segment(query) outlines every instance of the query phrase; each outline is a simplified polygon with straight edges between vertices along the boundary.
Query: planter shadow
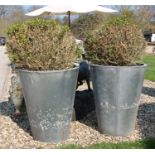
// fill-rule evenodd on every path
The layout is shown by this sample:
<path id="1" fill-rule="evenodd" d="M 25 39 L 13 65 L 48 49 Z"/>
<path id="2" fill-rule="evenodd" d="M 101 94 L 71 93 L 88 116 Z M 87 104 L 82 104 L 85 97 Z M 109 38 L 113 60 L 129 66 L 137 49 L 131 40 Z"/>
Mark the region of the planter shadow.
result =
<path id="1" fill-rule="evenodd" d="M 78 122 L 79 120 L 79 122 L 84 124 L 96 130 L 98 130 L 97 117 L 96 118 L 95 105 L 93 91 L 83 90 L 81 91 L 76 91 L 75 101 L 74 106 L 76 113 L 76 118 Z"/>
<path id="2" fill-rule="evenodd" d="M 143 86 L 142 92 L 143 94 L 148 95 L 154 97 L 155 97 L 155 89 L 154 88 L 144 87 Z"/>
<path id="3" fill-rule="evenodd" d="M 93 91 L 83 90 L 81 91 L 76 91 L 74 106 L 76 113 L 76 118 L 77 120 L 81 120 L 87 116 L 90 112 L 95 110 L 94 98 Z"/>
<path id="4" fill-rule="evenodd" d="M 95 109 L 94 105 L 93 94 L 91 91 L 83 90 L 85 91 L 77 91 L 76 94 L 75 101 L 75 105 L 74 105 L 76 110 L 77 120 L 86 125 L 98 131 L 98 127 Z M 139 105 L 137 118 L 136 123 L 137 121 L 136 126 L 138 127 L 142 137 L 142 139 L 153 138 L 155 137 L 155 103 L 153 102 L 151 103 L 142 103 Z M 32 136 L 30 125 L 28 118 L 27 113 L 25 113 L 22 115 L 14 115 L 15 109 L 14 105 L 12 103 L 6 102 L 1 102 L 0 105 L 0 111 L 1 115 L 8 116 L 12 119 L 13 123 L 14 122 L 21 128 Z M 23 104 L 23 108 L 24 110 L 24 106 Z"/>
<path id="5" fill-rule="evenodd" d="M 140 105 L 138 109 L 138 113 L 136 121 L 137 122 L 136 125 L 137 130 L 136 128 L 137 131 L 138 129 L 141 135 L 141 138 L 144 139 L 154 138 L 155 136 L 155 103 L 144 103 L 140 104 Z M 98 131 L 98 127 L 96 113 L 97 112 L 93 111 L 89 113 L 84 119 L 80 120 L 80 122 Z"/>
<path id="6" fill-rule="evenodd" d="M 28 113 L 27 115 L 25 104 L 23 103 L 21 107 L 22 111 L 21 109 L 21 114 L 20 115 L 12 114 L 11 117 L 12 121 L 13 121 L 21 128 L 26 132 L 30 134 L 32 137 L 32 134 L 30 124 L 28 117 Z"/>
<path id="7" fill-rule="evenodd" d="M 137 118 L 137 124 L 139 128 L 142 138 L 143 139 L 150 138 L 154 138 L 155 136 L 155 103 L 142 103 L 139 107 Z"/>
<path id="8" fill-rule="evenodd" d="M 1 102 L 0 105 L 0 115 L 7 116 L 9 116 L 13 122 L 14 122 L 21 128 L 26 132 L 30 134 L 31 135 L 32 135 L 30 127 L 30 122 L 29 124 L 28 116 L 26 112 L 25 106 L 23 103 L 21 108 L 22 110 L 20 111 L 22 111 L 21 115 L 15 115 L 15 107 L 13 103 L 8 101 L 9 102 Z"/>
<path id="9" fill-rule="evenodd" d="M 94 112 L 95 108 L 94 100 L 93 91 L 84 90 L 82 91 L 76 91 L 75 97 L 74 106 L 76 113 L 76 119 L 79 121 L 81 121 L 87 125 L 89 125 L 89 124 L 82 121 L 84 119 L 91 113 Z M 32 137 L 32 134 L 30 124 L 26 110 L 25 104 L 23 101 L 21 108 L 20 107 L 21 115 L 15 115 L 15 105 L 11 102 L 2 102 L 1 104 L 0 102 L 1 115 L 9 116 L 12 120 L 14 122 L 21 128 L 26 132 L 30 134 Z M 94 113 L 94 118 L 96 115 L 96 113 Z M 95 123 L 97 126 L 96 122 L 95 120 Z M 90 127 L 92 126 L 91 124 Z"/>
<path id="10" fill-rule="evenodd" d="M 9 102 L 5 101 L 7 102 L 0 102 L 0 115 L 8 116 L 12 114 L 13 112 L 14 114 L 15 109 L 13 104 Z"/>
<path id="11" fill-rule="evenodd" d="M 76 91 L 75 98 L 74 106 L 76 113 L 76 117 L 77 121 L 79 121 L 91 127 L 93 127 L 93 125 L 83 121 L 87 116 L 88 115 L 94 112 L 94 116 L 92 117 L 96 117 L 95 108 L 93 92 L 92 91 L 84 90 L 82 91 Z M 11 117 L 12 121 L 13 121 L 21 128 L 26 132 L 30 134 L 32 137 L 32 134 L 29 121 L 28 118 L 28 116 L 24 109 L 26 105 L 22 104 L 22 109 L 24 112 L 24 114 L 22 115 L 11 115 Z M 95 126 L 97 126 L 97 121 L 95 121 Z M 15 110 L 13 110 L 12 112 L 13 114 Z"/>

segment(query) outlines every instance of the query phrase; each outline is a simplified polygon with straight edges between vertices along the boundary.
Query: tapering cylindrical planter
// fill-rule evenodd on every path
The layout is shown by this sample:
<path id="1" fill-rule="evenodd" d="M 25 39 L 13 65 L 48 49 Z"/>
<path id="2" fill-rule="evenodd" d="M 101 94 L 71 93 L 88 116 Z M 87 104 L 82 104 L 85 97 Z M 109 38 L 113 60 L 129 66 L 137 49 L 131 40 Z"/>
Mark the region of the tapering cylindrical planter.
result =
<path id="1" fill-rule="evenodd" d="M 74 68 L 72 69 L 56 71 L 35 71 L 19 70 L 19 74 L 23 90 L 23 94 L 26 102 L 26 106 L 30 124 L 32 133 L 34 139 L 41 141 L 50 142 L 60 142 L 67 139 L 69 135 L 70 127 L 72 116 L 76 87 L 78 72 L 78 68 Z"/>
<path id="2" fill-rule="evenodd" d="M 90 67 L 91 74 L 95 101 L 98 124 L 99 129 L 102 133 L 107 134 L 114 136 L 125 136 L 129 134 L 134 130 L 139 103 L 140 96 L 143 84 L 144 78 L 144 74 L 146 67 L 146 65 L 130 66 L 109 66 L 95 65 L 91 64 Z"/>

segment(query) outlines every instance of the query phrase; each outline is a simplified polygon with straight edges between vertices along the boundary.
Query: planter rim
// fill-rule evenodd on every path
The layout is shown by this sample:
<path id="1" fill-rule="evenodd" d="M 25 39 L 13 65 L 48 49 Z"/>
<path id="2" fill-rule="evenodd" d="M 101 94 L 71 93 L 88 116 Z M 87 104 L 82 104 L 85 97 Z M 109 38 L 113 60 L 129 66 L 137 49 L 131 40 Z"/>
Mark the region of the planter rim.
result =
<path id="1" fill-rule="evenodd" d="M 43 70 L 39 71 L 32 70 L 24 69 L 15 69 L 18 71 L 26 72 L 30 73 L 34 72 L 32 73 L 49 73 L 53 72 L 51 73 L 56 72 L 56 73 L 59 72 L 64 72 L 69 71 L 76 70 L 80 67 L 74 67 L 72 68 L 59 70 L 47 70 L 41 71 Z"/>
<path id="2" fill-rule="evenodd" d="M 144 64 L 132 66 L 107 66 L 95 64 L 90 64 L 90 66 L 95 67 L 109 68 L 140 68 L 138 67 L 143 68 L 147 67 L 147 64 Z"/>

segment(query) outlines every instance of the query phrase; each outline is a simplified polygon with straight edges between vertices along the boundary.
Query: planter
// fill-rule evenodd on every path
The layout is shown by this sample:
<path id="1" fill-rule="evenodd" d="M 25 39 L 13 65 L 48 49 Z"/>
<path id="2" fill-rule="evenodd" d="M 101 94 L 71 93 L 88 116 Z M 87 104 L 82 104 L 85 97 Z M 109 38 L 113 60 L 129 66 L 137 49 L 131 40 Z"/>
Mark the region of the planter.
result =
<path id="1" fill-rule="evenodd" d="M 144 77 L 144 73 L 146 68 L 146 65 L 133 66 L 110 66 L 94 65 L 92 64 L 90 68 L 91 72 L 92 81 L 94 92 L 95 104 L 99 130 L 103 133 L 108 134 L 114 136 L 125 136 L 129 134 L 134 130 L 136 119 L 139 103 L 140 96 L 143 84 Z"/>
<path id="2" fill-rule="evenodd" d="M 67 139 L 69 135 L 70 125 L 72 116 L 76 87 L 78 72 L 78 67 L 73 69 L 64 70 L 58 71 L 35 71 L 19 70 L 20 78 L 23 90 L 23 94 L 26 102 L 26 106 L 30 124 L 33 137 L 37 140 L 48 142 L 60 142 Z"/>

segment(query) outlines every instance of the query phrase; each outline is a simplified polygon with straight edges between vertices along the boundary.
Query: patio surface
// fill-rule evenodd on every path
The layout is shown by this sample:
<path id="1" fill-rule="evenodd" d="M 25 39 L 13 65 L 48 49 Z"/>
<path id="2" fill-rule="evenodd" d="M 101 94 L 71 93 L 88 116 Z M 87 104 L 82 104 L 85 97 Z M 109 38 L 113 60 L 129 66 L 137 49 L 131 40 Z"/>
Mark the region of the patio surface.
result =
<path id="1" fill-rule="evenodd" d="M 5 48 L 7 47 L 3 46 L 0 46 L 0 101 L 3 102 L 1 101 L 5 101 L 7 100 L 7 96 L 9 87 L 8 83 L 10 75 L 11 75 L 11 71 L 10 62 L 8 57 L 5 53 L 6 49 Z"/>

